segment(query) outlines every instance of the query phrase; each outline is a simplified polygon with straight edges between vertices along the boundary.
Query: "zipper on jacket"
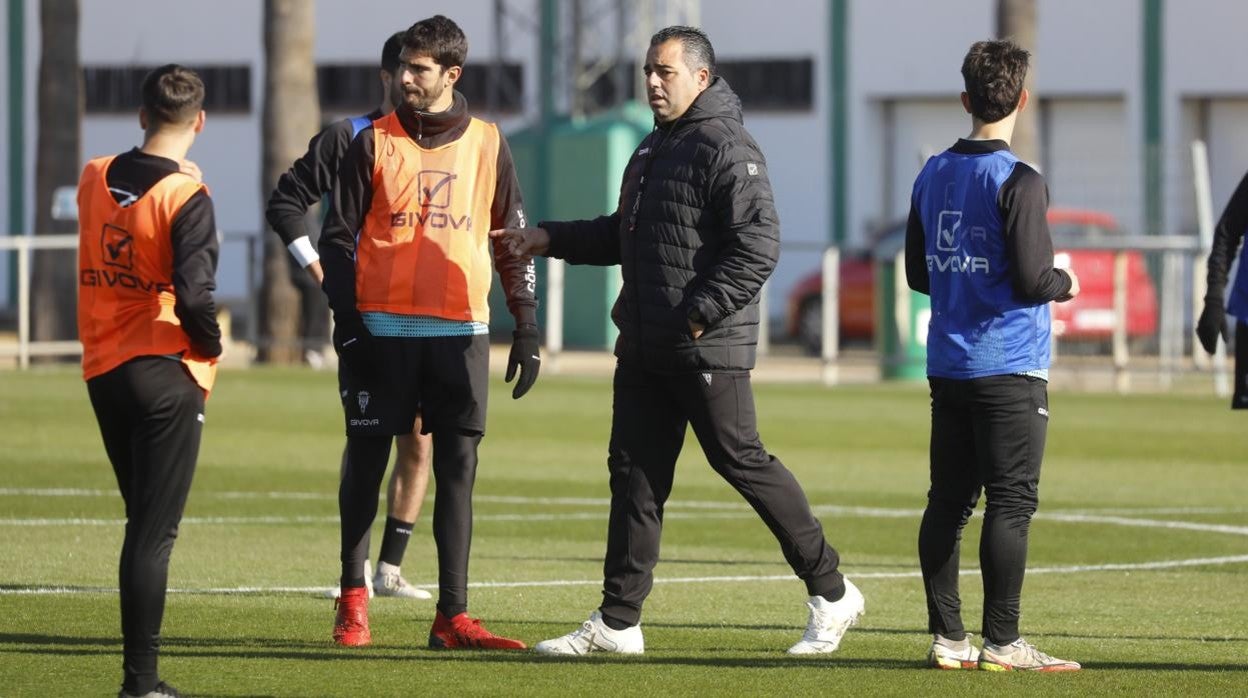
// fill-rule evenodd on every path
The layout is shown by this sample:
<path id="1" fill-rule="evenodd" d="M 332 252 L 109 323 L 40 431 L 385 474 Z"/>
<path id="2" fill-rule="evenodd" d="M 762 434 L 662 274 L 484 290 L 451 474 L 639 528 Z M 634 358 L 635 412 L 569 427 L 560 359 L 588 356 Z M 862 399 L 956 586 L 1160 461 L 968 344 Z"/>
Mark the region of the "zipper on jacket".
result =
<path id="1" fill-rule="evenodd" d="M 630 216 L 629 232 L 633 237 L 632 244 L 633 248 L 634 300 L 636 323 L 638 365 L 643 371 L 646 367 L 645 362 L 643 335 L 643 326 L 639 296 L 640 291 L 638 249 L 636 234 L 638 217 L 647 179 L 655 157 L 660 149 L 664 145 L 679 122 L 679 117 L 669 128 L 665 130 L 662 138 L 651 148 L 638 183 L 638 189 Z M 658 130 L 657 125 L 654 130 Z"/>

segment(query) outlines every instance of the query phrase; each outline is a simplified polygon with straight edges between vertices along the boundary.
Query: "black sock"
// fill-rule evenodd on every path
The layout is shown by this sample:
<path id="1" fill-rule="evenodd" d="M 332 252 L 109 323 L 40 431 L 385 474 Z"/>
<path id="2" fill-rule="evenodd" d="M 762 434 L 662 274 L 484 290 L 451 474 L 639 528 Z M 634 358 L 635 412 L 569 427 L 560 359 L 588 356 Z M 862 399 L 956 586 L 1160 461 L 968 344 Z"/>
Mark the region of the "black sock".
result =
<path id="1" fill-rule="evenodd" d="M 362 588 L 366 586 L 366 582 L 364 577 L 352 578 L 343 577 L 341 581 L 342 588 Z"/>
<path id="2" fill-rule="evenodd" d="M 634 625 L 618 619 L 606 614 L 602 614 L 603 623 L 609 628 L 617 631 L 626 629 Z"/>
<path id="3" fill-rule="evenodd" d="M 465 604 L 449 604 L 445 605 L 440 602 L 436 606 L 437 610 L 448 620 L 462 613 L 466 613 L 467 608 Z"/>
<path id="4" fill-rule="evenodd" d="M 942 635 L 947 639 L 956 642 L 960 642 L 966 639 L 967 634 L 964 630 L 962 631 L 952 632 Z"/>
<path id="5" fill-rule="evenodd" d="M 379 556 L 379 561 L 395 566 L 400 567 L 413 530 L 414 523 L 405 522 L 393 517 L 387 516 Z"/>
<path id="6" fill-rule="evenodd" d="M 844 583 L 840 583 L 842 584 L 826 593 L 819 594 L 821 597 L 830 602 L 834 603 L 841 600 L 845 596 L 846 590 Z"/>

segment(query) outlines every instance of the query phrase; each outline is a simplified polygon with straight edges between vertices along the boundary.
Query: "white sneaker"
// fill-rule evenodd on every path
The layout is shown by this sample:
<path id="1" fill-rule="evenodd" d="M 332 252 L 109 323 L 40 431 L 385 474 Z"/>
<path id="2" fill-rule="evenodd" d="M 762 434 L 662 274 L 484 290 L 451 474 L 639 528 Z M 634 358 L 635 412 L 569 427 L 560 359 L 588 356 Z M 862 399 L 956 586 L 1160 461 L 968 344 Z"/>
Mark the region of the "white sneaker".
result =
<path id="1" fill-rule="evenodd" d="M 1082 666 L 1077 662 L 1055 658 L 1041 651 L 1021 637 L 1012 643 L 1003 646 L 999 646 L 985 640 L 978 666 L 980 670 L 991 671 L 1078 671 Z"/>
<path id="2" fill-rule="evenodd" d="M 625 654 L 642 654 L 644 650 L 644 640 L 639 624 L 622 630 L 613 630 L 605 624 L 599 611 L 594 611 L 589 618 L 580 628 L 564 636 L 540 642 L 533 649 L 541 654 L 568 656 L 583 655 L 593 652 L 609 652 Z"/>
<path id="3" fill-rule="evenodd" d="M 980 653 L 971 640 L 969 632 L 962 641 L 955 641 L 938 634 L 933 635 L 933 642 L 928 654 L 928 664 L 935 668 L 950 670 L 964 669 L 969 670 L 977 669 Z"/>
<path id="4" fill-rule="evenodd" d="M 371 567 L 371 562 L 367 559 L 364 564 L 364 572 L 365 584 L 368 589 L 368 594 L 370 599 L 374 597 L 374 582 Z M 330 598 L 339 598 L 341 594 L 341 583 L 337 582 L 330 588 L 326 591 L 326 596 Z"/>
<path id="5" fill-rule="evenodd" d="M 862 594 L 854 584 L 844 578 L 845 593 L 842 599 L 836 602 L 830 602 L 820 596 L 813 596 L 809 598 L 807 605 L 810 611 L 807 627 L 800 641 L 788 649 L 788 653 L 796 655 L 806 654 L 827 653 L 835 651 L 848 628 L 856 624 L 865 611 L 865 600 Z"/>
<path id="6" fill-rule="evenodd" d="M 372 580 L 372 587 L 375 591 L 376 596 L 426 600 L 432 598 L 432 594 L 428 591 L 412 586 L 400 573 L 400 568 L 384 562 L 379 562 L 377 573 Z"/>

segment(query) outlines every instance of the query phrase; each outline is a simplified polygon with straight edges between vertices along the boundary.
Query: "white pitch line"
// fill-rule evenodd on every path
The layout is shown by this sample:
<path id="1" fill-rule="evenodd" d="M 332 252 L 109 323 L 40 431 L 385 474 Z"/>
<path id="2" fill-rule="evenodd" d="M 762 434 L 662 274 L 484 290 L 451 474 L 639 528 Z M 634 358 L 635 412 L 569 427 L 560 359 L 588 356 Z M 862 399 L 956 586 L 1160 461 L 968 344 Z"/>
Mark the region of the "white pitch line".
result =
<path id="1" fill-rule="evenodd" d="M 1140 563 L 1114 563 L 1095 565 L 1056 566 L 1028 568 L 1027 574 L 1071 574 L 1113 571 L 1150 571 L 1205 566 L 1215 566 L 1248 563 L 1248 555 L 1155 561 Z M 261 586 L 194 588 L 170 588 L 168 593 L 208 595 L 294 594 L 320 594 L 326 592 L 329 587 Z M 691 584 L 710 583 L 788 581 L 798 579 L 792 573 L 772 575 L 744 575 L 655 578 L 654 584 Z M 0 595 L 72 595 L 77 594 L 118 593 L 116 588 L 98 587 L 30 586 L 0 589 Z M 578 586 L 601 586 L 602 579 L 550 580 L 469 583 L 468 588 L 532 588 Z M 891 572 L 866 572 L 849 574 L 854 580 L 921 578 L 921 573 L 916 570 Z M 980 569 L 960 570 L 961 576 L 979 576 Z M 437 584 L 416 584 L 417 588 L 436 589 Z"/>
<path id="2" fill-rule="evenodd" d="M 1072 513 L 1055 512 L 1049 513 L 1039 512 L 1033 517 L 1068 523 L 1095 523 L 1121 526 L 1172 529 L 1231 534 L 1236 535 L 1248 535 L 1248 526 L 1238 526 L 1180 521 L 1129 518 L 1117 516 L 1102 516 Z"/>
<path id="3" fill-rule="evenodd" d="M 1098 507 L 1063 510 L 1057 510 L 1051 513 L 1071 516 L 1154 515 L 1204 515 L 1237 514 L 1248 512 L 1248 507 Z M 192 499 L 275 500 L 337 500 L 337 492 L 268 491 L 264 492 L 216 491 L 195 491 L 191 495 Z M 476 494 L 473 502 L 526 505 L 586 506 L 610 506 L 610 498 L 564 497 L 531 497 Z M 63 497 L 96 497 L 121 498 L 116 489 L 60 488 L 22 488 L 0 487 L 0 496 Z M 885 517 L 921 516 L 923 509 L 880 508 L 837 505 L 813 505 L 815 511 Z M 753 511 L 746 503 L 729 501 L 669 500 L 666 508 L 715 509 Z M 1039 516 L 1050 516 L 1050 512 L 1041 512 Z"/>
<path id="4" fill-rule="evenodd" d="M 1038 512 L 1033 518 L 1064 523 L 1085 523 L 1131 527 L 1171 529 L 1248 536 L 1248 526 L 1151 519 L 1145 519 L 1060 512 Z M 192 516 L 181 519 L 183 525 L 252 525 L 335 524 L 340 521 L 336 515 L 298 515 L 294 516 Z M 473 519 L 479 522 L 492 522 L 600 521 L 607 518 L 607 512 L 571 512 L 567 513 L 521 514 L 478 514 Z M 85 526 L 122 526 L 126 521 L 122 518 L 69 518 L 14 518 L 0 519 L 0 527 Z M 817 515 L 877 518 L 916 518 L 922 515 L 922 510 L 832 506 L 811 507 Z M 694 512 L 665 512 L 665 518 L 671 520 L 745 519 L 757 516 L 751 511 L 704 511 Z"/>

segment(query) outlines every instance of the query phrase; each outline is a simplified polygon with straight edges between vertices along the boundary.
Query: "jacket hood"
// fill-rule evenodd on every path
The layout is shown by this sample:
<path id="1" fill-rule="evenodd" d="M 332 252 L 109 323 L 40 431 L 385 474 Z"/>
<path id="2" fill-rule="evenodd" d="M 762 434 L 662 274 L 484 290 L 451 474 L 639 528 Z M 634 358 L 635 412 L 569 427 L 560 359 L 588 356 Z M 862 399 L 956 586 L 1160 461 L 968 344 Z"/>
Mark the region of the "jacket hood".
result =
<path id="1" fill-rule="evenodd" d="M 729 119 L 743 123 L 743 118 L 740 98 L 735 93 L 724 78 L 716 75 L 708 87 L 696 97 L 684 114 L 670 123 L 675 124 L 697 122 L 717 118 Z"/>

